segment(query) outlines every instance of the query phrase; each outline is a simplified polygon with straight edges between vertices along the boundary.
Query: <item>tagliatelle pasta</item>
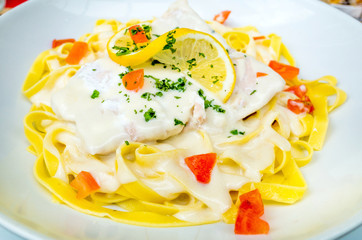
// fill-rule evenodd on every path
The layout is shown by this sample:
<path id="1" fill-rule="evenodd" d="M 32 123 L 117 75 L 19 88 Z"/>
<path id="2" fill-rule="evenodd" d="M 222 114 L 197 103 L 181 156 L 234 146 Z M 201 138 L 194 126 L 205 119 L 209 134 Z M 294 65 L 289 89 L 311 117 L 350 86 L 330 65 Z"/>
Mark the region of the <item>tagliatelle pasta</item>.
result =
<path id="1" fill-rule="evenodd" d="M 34 174 L 37 180 L 54 195 L 54 199 L 84 213 L 100 217 L 107 217 L 119 222 L 144 226 L 163 227 L 188 226 L 222 221 L 234 224 L 240 203 L 239 196 L 254 189 L 259 189 L 262 199 L 291 204 L 301 199 L 308 188 L 299 168 L 311 162 L 314 151 L 322 148 L 328 126 L 328 114 L 346 101 L 346 94 L 336 86 L 337 80 L 330 75 L 312 81 L 295 78 L 286 81 L 288 86 L 305 86 L 308 98 L 314 109 L 310 112 L 294 113 L 288 104 L 294 100 L 298 103 L 297 92 L 284 91 L 284 79 L 279 87 L 269 89 L 270 80 L 280 84 L 282 78 L 266 66 L 273 60 L 296 67 L 295 60 L 283 43 L 281 37 L 275 34 L 263 35 L 253 26 L 230 28 L 215 22 L 208 22 L 207 27 L 224 39 L 224 46 L 234 64 L 237 77 L 243 75 L 236 83 L 230 99 L 224 103 L 216 98 L 211 100 L 213 93 L 193 79 L 190 73 L 178 71 L 177 66 L 161 63 L 164 56 L 158 55 L 141 65 L 128 67 L 144 69 L 144 85 L 140 92 L 128 90 L 121 78 L 128 72 L 119 71 L 119 66 L 108 58 L 107 47 L 109 39 L 117 33 L 135 25 L 150 24 L 152 39 L 157 36 L 157 27 L 163 24 L 160 20 L 148 21 L 132 20 L 127 23 L 101 19 L 96 22 L 93 32 L 84 35 L 78 40 L 87 43 L 88 51 L 76 66 L 68 64 L 66 59 L 74 43 L 68 42 L 40 54 L 36 59 L 23 85 L 23 93 L 33 104 L 24 121 L 25 134 L 30 143 L 28 150 L 38 157 L 34 166 Z M 207 184 L 198 182 L 184 161 L 185 157 L 216 152 L 216 161 Z M 99 189 L 90 193 L 88 197 L 81 199 L 77 197 L 77 192 L 70 184 L 82 171 L 90 172 L 99 185 Z M 188 70 L 197 67 L 197 59 L 205 58 L 205 53 L 194 49 L 198 57 L 187 59 Z M 131 112 L 127 112 L 119 106 L 132 106 Z M 148 128 L 143 129 L 138 123 L 140 118 Z M 217 76 L 212 80 L 215 85 L 222 81 Z M 120 81 L 111 86 L 114 75 Z M 132 113 L 135 118 L 129 123 L 127 118 Z M 181 5 L 180 10 L 193 15 Z M 115 98 L 114 94 L 124 97 L 121 101 Z M 173 117 L 167 123 L 167 112 Z M 269 81 L 257 80 L 263 78 L 270 77 Z M 173 41 L 169 31 L 167 40 Z M 256 77 L 256 72 L 261 72 L 262 77 Z M 210 69 L 217 69 L 213 62 Z M 162 73 L 167 77 L 160 81 Z M 113 129 L 121 129 L 118 135 Z M 97 135 L 94 139 L 85 138 Z M 143 103 L 138 104 L 136 97 Z M 124 124 L 117 125 L 116 120 Z M 74 92 L 79 89 L 79 95 Z"/>

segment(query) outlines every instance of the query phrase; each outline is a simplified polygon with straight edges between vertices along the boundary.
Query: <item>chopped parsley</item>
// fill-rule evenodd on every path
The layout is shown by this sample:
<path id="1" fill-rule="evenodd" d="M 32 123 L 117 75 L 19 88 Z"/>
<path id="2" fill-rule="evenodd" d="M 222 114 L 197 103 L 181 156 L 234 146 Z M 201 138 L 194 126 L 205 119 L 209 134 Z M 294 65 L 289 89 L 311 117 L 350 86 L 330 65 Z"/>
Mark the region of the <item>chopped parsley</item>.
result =
<path id="1" fill-rule="evenodd" d="M 149 92 L 146 92 L 144 93 L 140 96 L 148 101 L 151 101 L 152 99 L 152 97 L 157 97 L 155 96 L 162 97 L 163 95 L 163 93 L 162 92 L 158 92 L 154 94 Z"/>
<path id="2" fill-rule="evenodd" d="M 182 97 L 177 96 L 174 96 L 175 99 L 180 99 Z"/>
<path id="3" fill-rule="evenodd" d="M 167 50 L 168 49 L 173 53 L 177 50 L 172 46 L 175 44 L 176 40 L 173 35 L 176 31 L 175 30 L 173 31 L 168 32 L 166 40 L 166 44 L 163 48 L 163 50 Z"/>
<path id="4" fill-rule="evenodd" d="M 152 29 L 153 28 L 149 25 L 145 25 L 143 24 L 142 26 L 148 40 L 152 39 L 151 38 L 150 33 Z"/>
<path id="5" fill-rule="evenodd" d="M 92 69 L 92 71 L 96 71 L 96 69 Z"/>
<path id="6" fill-rule="evenodd" d="M 250 94 L 251 95 L 253 95 L 256 91 L 257 90 L 253 90 Z"/>
<path id="7" fill-rule="evenodd" d="M 162 97 L 163 95 L 163 93 L 161 92 L 157 92 L 155 95 L 159 97 Z"/>
<path id="8" fill-rule="evenodd" d="M 201 56 L 205 58 L 205 54 L 200 52 L 199 51 L 199 56 Z"/>
<path id="9" fill-rule="evenodd" d="M 151 96 L 156 96 L 154 94 L 147 92 L 146 92 L 142 94 L 141 97 L 142 98 L 146 99 L 147 101 L 151 101 L 152 100 Z"/>
<path id="10" fill-rule="evenodd" d="M 215 79 L 213 82 L 213 84 L 216 84 L 219 80 L 219 76 L 213 76 L 210 78 Z"/>
<path id="11" fill-rule="evenodd" d="M 234 129 L 229 132 L 233 135 L 243 135 L 246 133 L 244 132 L 239 131 L 236 129 Z"/>
<path id="12" fill-rule="evenodd" d="M 217 112 L 221 113 L 225 113 L 225 109 L 221 108 L 221 106 L 220 105 L 216 105 L 212 103 L 214 100 L 215 99 L 209 100 L 207 99 L 205 95 L 204 97 L 204 91 L 201 89 L 199 89 L 198 92 L 199 96 L 204 100 L 204 108 L 206 109 L 210 107 Z"/>
<path id="13" fill-rule="evenodd" d="M 161 80 L 150 75 L 146 75 L 143 77 L 146 77 L 151 78 L 155 80 L 155 84 L 156 88 L 162 91 L 166 92 L 170 90 L 176 90 L 180 92 L 184 92 L 186 89 L 186 85 L 187 81 L 185 77 L 180 78 L 179 77 L 177 81 L 173 81 L 167 78 Z"/>
<path id="14" fill-rule="evenodd" d="M 212 69 L 214 67 L 212 63 L 210 66 Z"/>
<path id="15" fill-rule="evenodd" d="M 94 90 L 91 96 L 92 99 L 98 98 L 100 93 L 99 92 L 98 90 Z"/>
<path id="16" fill-rule="evenodd" d="M 152 59 L 151 65 L 153 66 L 157 64 L 164 64 L 158 61 L 159 60 L 154 59 L 153 61 Z"/>
<path id="17" fill-rule="evenodd" d="M 182 122 L 182 121 L 175 118 L 174 121 L 174 125 L 177 126 L 177 125 L 181 125 L 185 126 L 186 124 Z"/>
<path id="18" fill-rule="evenodd" d="M 145 112 L 144 115 L 145 121 L 148 122 L 153 119 L 156 118 L 156 112 L 152 109 L 154 108 L 151 108 Z"/>
<path id="19" fill-rule="evenodd" d="M 192 77 L 191 73 L 188 72 L 187 75 L 191 78 Z"/>
<path id="20" fill-rule="evenodd" d="M 129 141 L 126 140 L 125 143 L 126 145 L 130 145 Z"/>
<path id="21" fill-rule="evenodd" d="M 161 36 L 157 34 L 151 34 L 158 38 L 159 37 Z"/>
<path id="22" fill-rule="evenodd" d="M 131 53 L 130 49 L 128 47 L 124 47 L 114 46 L 111 48 L 117 50 L 116 55 L 116 56 L 120 56 L 125 55 Z"/>
<path id="23" fill-rule="evenodd" d="M 196 59 L 194 58 L 191 59 L 186 61 L 188 64 L 189 62 L 188 70 L 191 70 L 192 68 L 192 67 L 196 66 Z"/>
<path id="24" fill-rule="evenodd" d="M 178 70 L 176 71 L 181 72 L 181 69 L 175 66 L 176 65 L 171 65 L 171 69 L 174 70 Z"/>

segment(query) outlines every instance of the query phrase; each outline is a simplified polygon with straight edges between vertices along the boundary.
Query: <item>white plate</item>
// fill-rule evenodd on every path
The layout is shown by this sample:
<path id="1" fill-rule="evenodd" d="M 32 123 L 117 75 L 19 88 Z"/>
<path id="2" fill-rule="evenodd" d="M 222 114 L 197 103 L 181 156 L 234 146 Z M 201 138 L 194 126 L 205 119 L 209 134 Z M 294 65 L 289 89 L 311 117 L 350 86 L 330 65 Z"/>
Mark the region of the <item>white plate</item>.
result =
<path id="1" fill-rule="evenodd" d="M 316 153 L 311 163 L 301 169 L 310 187 L 303 200 L 293 205 L 279 205 L 267 206 L 265 213 L 271 227 L 270 235 L 265 238 L 282 239 L 326 239 L 339 236 L 362 223 L 362 115 L 361 110 L 362 76 L 362 24 L 330 7 L 314 0 L 293 1 L 289 0 L 220 1 L 216 0 L 191 0 L 191 5 L 204 19 L 211 19 L 219 10 L 232 9 L 228 24 L 233 26 L 254 25 L 264 33 L 274 32 L 282 36 L 284 42 L 290 49 L 301 69 L 301 78 L 314 79 L 330 73 L 339 79 L 339 86 L 347 92 L 349 98 L 344 105 L 331 114 L 330 126 L 325 146 L 321 152 Z M 94 217 L 79 213 L 66 206 L 51 202 L 51 195 L 38 185 L 32 176 L 32 169 L 35 158 L 24 150 L 28 144 L 24 136 L 22 121 L 30 106 L 26 99 L 21 95 L 20 89 L 27 72 L 36 56 L 42 51 L 50 48 L 51 41 L 55 38 L 79 37 L 84 33 L 91 31 L 96 19 L 103 18 L 116 18 L 123 21 L 133 18 L 149 19 L 154 16 L 159 16 L 167 7 L 170 1 L 153 0 L 127 1 L 96 0 L 62 1 L 48 1 L 32 0 L 0 17 L 0 110 L 1 114 L 0 135 L 1 146 L 0 171 L 0 223 L 28 239 L 158 239 L 234 239 L 233 226 L 221 223 L 194 227 L 161 229 L 157 228 L 146 228 L 120 224 L 107 219 Z"/>

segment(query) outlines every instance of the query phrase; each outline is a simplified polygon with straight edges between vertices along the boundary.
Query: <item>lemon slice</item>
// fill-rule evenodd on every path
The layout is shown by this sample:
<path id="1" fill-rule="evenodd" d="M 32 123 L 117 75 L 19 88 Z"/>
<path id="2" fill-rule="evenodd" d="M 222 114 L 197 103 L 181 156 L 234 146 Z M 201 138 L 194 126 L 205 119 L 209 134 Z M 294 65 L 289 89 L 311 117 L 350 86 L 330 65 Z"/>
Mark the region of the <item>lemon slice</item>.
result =
<path id="1" fill-rule="evenodd" d="M 141 46 L 136 46 L 136 44 L 130 44 L 127 34 L 125 34 L 126 30 L 122 30 L 114 35 L 108 42 L 107 48 L 110 58 L 114 61 L 125 66 L 134 66 L 143 63 L 151 58 L 155 59 L 162 63 L 169 65 L 173 69 L 185 73 L 191 77 L 211 92 L 223 102 L 228 100 L 234 88 L 236 76 L 233 64 L 226 50 L 215 38 L 208 34 L 190 29 L 180 28 L 168 32 L 160 36 L 154 40 Z"/>

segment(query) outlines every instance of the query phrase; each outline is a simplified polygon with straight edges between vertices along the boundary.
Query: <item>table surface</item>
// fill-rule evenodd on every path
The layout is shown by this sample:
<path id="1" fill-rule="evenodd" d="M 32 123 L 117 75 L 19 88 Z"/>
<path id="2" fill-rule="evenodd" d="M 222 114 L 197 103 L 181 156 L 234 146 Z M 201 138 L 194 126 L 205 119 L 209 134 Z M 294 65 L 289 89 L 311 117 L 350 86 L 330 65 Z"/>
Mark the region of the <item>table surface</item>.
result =
<path id="1" fill-rule="evenodd" d="M 337 240 L 358 240 L 362 239 L 362 224 L 361 226 L 340 238 Z M 0 239 L 13 240 L 24 240 L 24 238 L 20 237 L 17 235 L 11 232 L 0 225 Z"/>

